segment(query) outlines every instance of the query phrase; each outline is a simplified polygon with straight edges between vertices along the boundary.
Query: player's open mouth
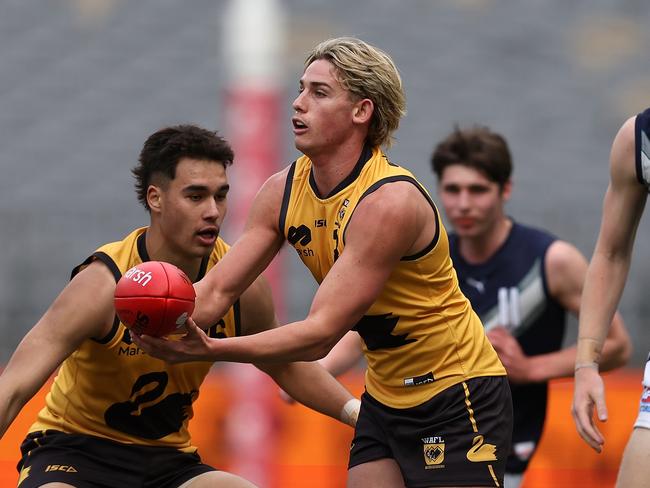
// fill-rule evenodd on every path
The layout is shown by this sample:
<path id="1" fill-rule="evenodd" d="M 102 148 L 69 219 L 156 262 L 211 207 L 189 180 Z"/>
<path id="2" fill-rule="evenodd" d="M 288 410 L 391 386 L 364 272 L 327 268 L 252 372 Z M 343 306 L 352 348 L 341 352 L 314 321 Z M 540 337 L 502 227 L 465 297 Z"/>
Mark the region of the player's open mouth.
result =
<path id="1" fill-rule="evenodd" d="M 214 228 L 210 228 L 208 229 L 204 229 L 197 232 L 197 235 L 201 241 L 205 242 L 206 244 L 210 244 L 214 242 L 218 236 L 218 229 Z"/>
<path id="2" fill-rule="evenodd" d="M 294 133 L 300 132 L 304 132 L 307 128 L 307 125 L 299 119 L 293 117 L 292 122 L 294 130 Z"/>

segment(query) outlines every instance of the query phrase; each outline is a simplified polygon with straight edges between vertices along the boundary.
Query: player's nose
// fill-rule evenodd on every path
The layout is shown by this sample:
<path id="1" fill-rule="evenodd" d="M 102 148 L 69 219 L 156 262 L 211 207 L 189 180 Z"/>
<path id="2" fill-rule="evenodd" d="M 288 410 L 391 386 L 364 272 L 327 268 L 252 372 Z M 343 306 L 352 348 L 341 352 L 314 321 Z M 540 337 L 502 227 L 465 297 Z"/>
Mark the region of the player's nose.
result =
<path id="1" fill-rule="evenodd" d="M 221 216 L 222 210 L 221 205 L 214 199 L 208 199 L 208 203 L 204 210 L 204 215 L 203 215 L 206 220 L 217 220 Z"/>
<path id="2" fill-rule="evenodd" d="M 468 208 L 470 205 L 471 200 L 470 199 L 469 192 L 465 191 L 460 191 L 458 195 L 457 203 L 459 208 Z"/>

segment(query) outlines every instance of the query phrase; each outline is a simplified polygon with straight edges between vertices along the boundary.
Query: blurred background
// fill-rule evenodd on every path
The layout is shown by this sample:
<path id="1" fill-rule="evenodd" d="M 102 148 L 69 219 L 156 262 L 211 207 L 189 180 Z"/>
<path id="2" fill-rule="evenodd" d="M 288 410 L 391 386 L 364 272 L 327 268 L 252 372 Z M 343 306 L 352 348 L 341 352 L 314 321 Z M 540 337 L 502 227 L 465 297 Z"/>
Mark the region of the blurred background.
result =
<path id="1" fill-rule="evenodd" d="M 609 147 L 621 122 L 650 105 L 650 13 L 645 0 L 533 0 L 518 3 L 499 0 L 238 0 L 226 1 L 204 0 L 51 0 L 47 2 L 2 0 L 0 4 L 0 259 L 0 365 L 6 362 L 17 344 L 66 283 L 70 270 L 103 243 L 120 239 L 134 227 L 147 224 L 148 217 L 135 198 L 130 170 L 147 135 L 166 125 L 190 122 L 218 130 L 235 144 L 236 160 L 231 172 L 230 222 L 221 235 L 231 242 L 237 237 L 248 203 L 264 179 L 298 157 L 292 143 L 290 115 L 305 55 L 319 40 L 342 35 L 358 36 L 390 53 L 402 73 L 409 108 L 388 154 L 394 162 L 410 168 L 435 197 L 435 181 L 428 162 L 433 148 L 455 125 L 485 124 L 506 136 L 514 157 L 514 193 L 508 210 L 515 219 L 549 229 L 591 256 L 598 230 L 602 198 L 607 184 Z M 650 244 L 647 218 L 641 222 L 632 269 L 620 308 L 635 345 L 631 368 L 640 368 L 650 347 L 650 329 L 645 325 L 650 306 L 644 291 L 650 288 Z M 291 252 L 283 252 L 272 275 L 281 321 L 297 319 L 305 315 L 315 288 L 311 277 Z M 575 340 L 575 322 L 571 324 L 566 341 Z"/>

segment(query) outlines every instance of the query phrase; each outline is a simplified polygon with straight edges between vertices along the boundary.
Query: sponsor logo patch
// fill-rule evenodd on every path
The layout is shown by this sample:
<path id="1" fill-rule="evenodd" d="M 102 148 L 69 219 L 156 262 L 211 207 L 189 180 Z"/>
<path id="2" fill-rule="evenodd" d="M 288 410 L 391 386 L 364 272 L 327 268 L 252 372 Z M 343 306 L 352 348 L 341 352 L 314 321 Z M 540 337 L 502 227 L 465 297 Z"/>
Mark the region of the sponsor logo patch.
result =
<path id="1" fill-rule="evenodd" d="M 492 444 L 484 443 L 484 437 L 481 435 L 476 435 L 473 440 L 472 446 L 467 453 L 467 459 L 471 462 L 497 461 L 496 452 L 496 446 Z"/>
<path id="2" fill-rule="evenodd" d="M 421 439 L 423 443 L 423 452 L 425 465 L 425 469 L 434 469 L 445 468 L 444 464 L 445 444 L 444 439 L 440 436 L 432 436 L 430 437 L 426 437 Z"/>

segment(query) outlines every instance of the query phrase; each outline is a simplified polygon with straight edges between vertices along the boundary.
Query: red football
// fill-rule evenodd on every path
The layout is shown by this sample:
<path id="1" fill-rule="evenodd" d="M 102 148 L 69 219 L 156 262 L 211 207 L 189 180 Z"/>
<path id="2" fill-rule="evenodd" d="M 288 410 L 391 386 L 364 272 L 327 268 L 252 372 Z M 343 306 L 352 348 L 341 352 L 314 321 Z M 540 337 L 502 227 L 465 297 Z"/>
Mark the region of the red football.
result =
<path id="1" fill-rule="evenodd" d="M 125 326 L 140 334 L 145 334 L 158 337 L 170 334 L 183 325 L 194 310 L 195 298 L 195 292 L 192 282 L 183 271 L 171 264 L 158 261 L 150 261 L 137 265 L 128 270 L 119 280 L 116 287 L 114 297 L 114 305 L 118 317 Z"/>

